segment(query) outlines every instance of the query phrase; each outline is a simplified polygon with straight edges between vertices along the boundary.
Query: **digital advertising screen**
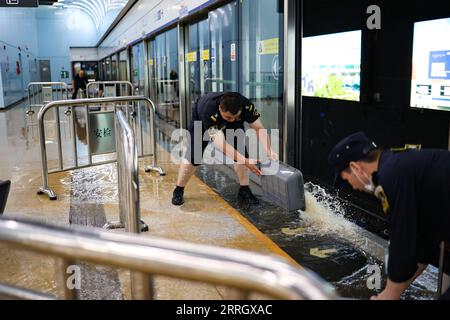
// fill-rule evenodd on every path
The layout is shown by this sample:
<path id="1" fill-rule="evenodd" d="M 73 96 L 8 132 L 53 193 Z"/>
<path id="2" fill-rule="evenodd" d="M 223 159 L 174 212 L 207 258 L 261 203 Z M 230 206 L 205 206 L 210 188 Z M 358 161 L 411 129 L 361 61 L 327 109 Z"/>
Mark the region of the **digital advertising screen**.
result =
<path id="1" fill-rule="evenodd" d="M 302 94 L 304 96 L 355 101 L 360 101 L 361 65 L 361 53 L 362 31 L 355 31 L 323 35 L 303 38 L 302 51 Z"/>
<path id="2" fill-rule="evenodd" d="M 450 18 L 446 18 L 415 23 L 414 30 L 413 61 L 411 96 L 411 106 L 415 108 L 420 108 L 450 111 Z"/>

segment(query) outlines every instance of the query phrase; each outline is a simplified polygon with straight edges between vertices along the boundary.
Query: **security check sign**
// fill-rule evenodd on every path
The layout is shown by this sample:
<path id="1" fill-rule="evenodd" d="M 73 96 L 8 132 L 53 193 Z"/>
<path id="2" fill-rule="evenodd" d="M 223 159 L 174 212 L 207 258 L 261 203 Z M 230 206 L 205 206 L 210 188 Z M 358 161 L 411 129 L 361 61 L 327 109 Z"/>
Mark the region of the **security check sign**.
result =
<path id="1" fill-rule="evenodd" d="M 0 7 L 13 7 L 11 8 L 18 7 L 38 7 L 38 0 L 0 0 Z"/>
<path id="2" fill-rule="evenodd" d="M 89 127 L 91 132 L 89 136 L 90 144 L 90 150 L 93 155 L 100 155 L 112 153 L 116 151 L 115 136 L 114 118 L 115 116 L 114 112 L 103 112 L 99 113 L 93 113 L 89 114 Z"/>

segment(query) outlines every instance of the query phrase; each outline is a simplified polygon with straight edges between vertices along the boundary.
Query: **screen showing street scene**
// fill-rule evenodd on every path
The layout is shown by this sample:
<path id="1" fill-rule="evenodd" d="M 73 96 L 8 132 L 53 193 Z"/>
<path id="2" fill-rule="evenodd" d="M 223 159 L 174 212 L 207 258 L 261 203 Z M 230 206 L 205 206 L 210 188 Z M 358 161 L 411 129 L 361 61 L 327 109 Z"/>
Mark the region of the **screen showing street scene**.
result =
<path id="1" fill-rule="evenodd" d="M 348 32 L 309 37 L 303 38 L 302 61 L 302 95 L 307 96 L 334 99 L 360 101 L 361 49 L 361 45 L 362 31 L 352 31 Z"/>
<path id="2" fill-rule="evenodd" d="M 417 108 L 421 108 L 450 111 L 450 18 L 441 19 L 415 23 L 414 32 L 413 61 L 412 83 L 411 94 L 411 106 Z"/>

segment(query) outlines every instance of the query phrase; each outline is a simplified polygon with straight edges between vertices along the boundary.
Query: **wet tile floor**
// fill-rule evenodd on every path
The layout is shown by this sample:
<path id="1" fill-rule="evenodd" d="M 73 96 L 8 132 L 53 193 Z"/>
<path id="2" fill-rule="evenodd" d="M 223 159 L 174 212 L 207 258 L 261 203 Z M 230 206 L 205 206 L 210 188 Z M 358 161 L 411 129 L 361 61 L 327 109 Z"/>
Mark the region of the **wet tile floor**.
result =
<path id="1" fill-rule="evenodd" d="M 307 194 L 307 211 L 302 213 L 289 213 L 263 201 L 261 205 L 251 209 L 239 208 L 236 199 L 238 186 L 231 170 L 224 166 L 202 166 L 196 174 L 206 185 L 195 179 L 186 190 L 186 204 L 178 209 L 170 205 L 171 192 L 176 182 L 177 167 L 170 163 L 168 155 L 161 149 L 162 163 L 169 172 L 166 178 L 140 172 L 142 218 L 151 226 L 150 235 L 200 243 L 205 243 L 254 251 L 279 254 L 292 259 L 332 283 L 343 297 L 363 299 L 369 298 L 375 292 L 367 288 L 367 266 L 376 264 L 382 266 L 385 242 L 361 229 L 338 214 L 330 203 L 334 199 L 325 199 L 320 188 L 312 186 Z M 78 204 L 102 206 L 102 214 L 109 220 L 117 220 L 118 211 L 116 174 L 114 165 L 110 165 L 50 175 L 50 183 L 58 194 L 58 200 L 52 203 L 44 196 L 39 197 L 34 194 L 41 183 L 40 163 L 37 130 L 34 123 L 24 116 L 25 110 L 22 105 L 6 112 L 0 112 L 0 146 L 2 153 L 0 160 L 0 179 L 11 179 L 13 183 L 6 213 L 7 217 L 23 217 L 53 224 L 68 225 L 71 207 Z M 30 254 L 14 252 L 0 246 L 0 255 L 3 267 L 0 273 L 0 279 L 45 291 L 55 293 L 56 288 L 53 278 L 53 264 L 49 258 Z M 158 297 L 163 299 L 180 298 L 193 298 L 192 290 L 197 291 L 196 298 L 222 298 L 227 296 L 223 289 L 206 286 L 193 287 L 186 283 L 161 278 Z M 431 299 L 436 279 L 436 270 L 431 270 L 406 293 L 405 299 Z M 251 232 L 240 223 L 239 213 L 259 229 L 268 239 Z M 119 271 L 118 276 L 122 284 L 123 297 L 128 298 L 127 290 L 126 271 Z M 49 141 L 50 162 L 54 163 L 56 152 L 55 144 Z M 255 185 L 254 190 L 261 196 L 261 190 Z M 161 141 L 165 149 L 170 146 Z M 237 211 L 230 215 L 234 207 Z"/>

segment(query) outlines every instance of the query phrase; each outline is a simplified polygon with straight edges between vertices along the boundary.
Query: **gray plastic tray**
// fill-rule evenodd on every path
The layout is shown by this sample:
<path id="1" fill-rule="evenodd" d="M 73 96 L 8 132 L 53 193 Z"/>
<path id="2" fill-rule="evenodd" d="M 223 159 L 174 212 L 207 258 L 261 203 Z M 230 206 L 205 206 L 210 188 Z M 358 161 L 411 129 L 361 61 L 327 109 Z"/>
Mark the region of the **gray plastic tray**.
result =
<path id="1" fill-rule="evenodd" d="M 271 162 L 261 166 L 261 170 L 263 174 L 261 177 L 261 184 L 266 200 L 267 200 L 289 211 L 305 210 L 306 208 L 303 176 L 300 170 L 287 165 L 281 162 Z M 274 169 L 278 163 L 278 170 L 274 170 Z"/>

